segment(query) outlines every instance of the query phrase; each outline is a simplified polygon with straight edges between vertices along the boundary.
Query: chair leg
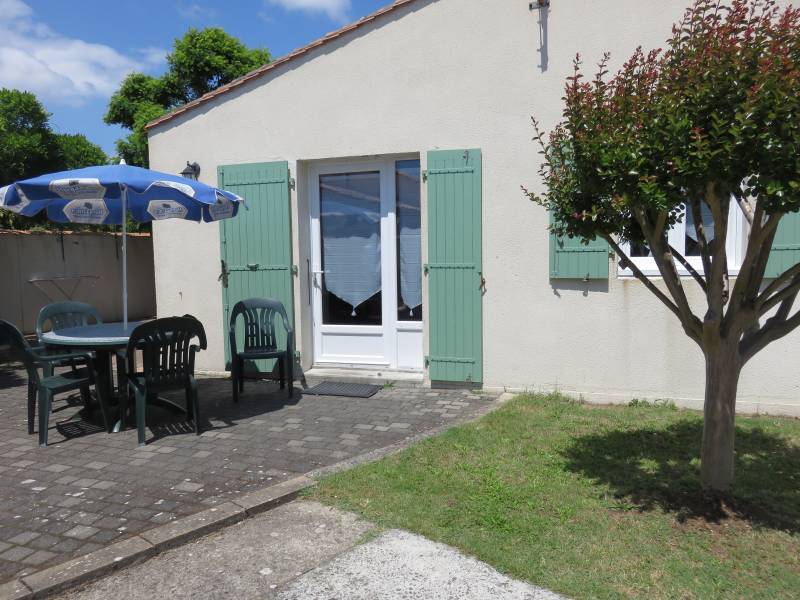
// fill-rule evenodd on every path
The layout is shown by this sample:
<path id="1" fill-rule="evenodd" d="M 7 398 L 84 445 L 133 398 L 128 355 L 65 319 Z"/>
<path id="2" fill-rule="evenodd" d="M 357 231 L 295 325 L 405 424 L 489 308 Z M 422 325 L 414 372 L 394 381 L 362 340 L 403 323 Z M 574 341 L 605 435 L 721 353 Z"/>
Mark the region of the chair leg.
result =
<path id="1" fill-rule="evenodd" d="M 193 376 L 190 379 L 190 384 L 188 389 L 189 395 L 187 398 L 187 408 L 190 402 L 191 403 L 194 428 L 196 435 L 200 435 L 201 431 L 200 425 L 199 404 L 197 385 L 196 381 Z"/>
<path id="2" fill-rule="evenodd" d="M 135 393 L 137 430 L 138 432 L 138 442 L 139 446 L 145 446 L 145 410 L 147 394 L 145 391 L 141 391 L 137 389 Z"/>
<path id="3" fill-rule="evenodd" d="M 119 403 L 118 408 L 119 412 L 120 430 L 121 431 L 125 429 L 127 423 L 127 419 L 130 408 L 131 387 L 128 383 L 126 378 L 126 384 L 125 388 L 120 388 Z"/>
<path id="4" fill-rule="evenodd" d="M 39 411 L 39 446 L 46 446 L 48 440 L 49 418 L 52 398 L 52 394 L 48 389 L 40 388 L 38 393 Z"/>
<path id="5" fill-rule="evenodd" d="M 239 359 L 238 370 L 239 392 L 242 393 L 244 392 L 244 360 Z"/>
<path id="6" fill-rule="evenodd" d="M 287 371 L 288 396 L 291 400 L 293 398 L 294 364 L 294 358 L 288 351 L 286 355 Z"/>
<path id="7" fill-rule="evenodd" d="M 34 425 L 37 397 L 37 386 L 33 382 L 29 381 L 28 386 L 28 431 L 29 435 L 34 433 Z"/>
<path id="8" fill-rule="evenodd" d="M 85 408 L 90 409 L 92 404 L 92 402 L 89 387 L 84 387 L 80 389 L 81 397 Z"/>
<path id="9" fill-rule="evenodd" d="M 239 397 L 238 367 L 237 363 L 238 363 L 236 356 L 233 356 L 231 364 L 231 376 L 233 391 L 233 401 L 238 403 Z"/>
<path id="10" fill-rule="evenodd" d="M 285 385 L 285 368 L 284 359 L 280 358 L 277 362 L 278 362 L 279 373 L 280 385 L 280 389 L 284 389 Z"/>

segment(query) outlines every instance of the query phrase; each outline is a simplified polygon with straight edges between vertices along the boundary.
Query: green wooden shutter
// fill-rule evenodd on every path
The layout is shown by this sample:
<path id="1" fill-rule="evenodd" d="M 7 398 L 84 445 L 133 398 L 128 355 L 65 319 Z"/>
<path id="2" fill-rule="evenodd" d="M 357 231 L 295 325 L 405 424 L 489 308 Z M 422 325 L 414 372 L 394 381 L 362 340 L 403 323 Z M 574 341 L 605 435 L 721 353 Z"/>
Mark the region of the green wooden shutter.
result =
<path id="1" fill-rule="evenodd" d="M 607 279 L 609 275 L 609 247 L 606 241 L 598 238 L 586 245 L 582 243 L 580 238 L 571 238 L 567 236 L 558 236 L 550 231 L 550 242 L 549 263 L 551 279 Z"/>
<path id="2" fill-rule="evenodd" d="M 267 297 L 279 299 L 286 308 L 290 323 L 294 323 L 293 311 L 292 250 L 289 171 L 287 161 L 222 166 L 218 168 L 218 186 L 244 197 L 248 209 L 241 209 L 235 218 L 221 221 L 221 257 L 228 269 L 227 287 L 223 286 L 224 330 L 226 364 L 230 365 L 230 352 L 228 334 L 230 312 L 238 300 L 253 297 Z M 275 367 L 275 360 L 252 361 L 246 367 L 248 372 L 271 373 Z M 242 339 L 243 331 L 237 331 L 237 340 Z"/>
<path id="3" fill-rule="evenodd" d="M 781 218 L 773 242 L 769 259 L 766 267 L 765 278 L 775 278 L 789 268 L 800 262 L 800 213 L 795 212 L 787 214 Z"/>
<path id="4" fill-rule="evenodd" d="M 482 273 L 481 201 L 482 197 L 481 150 L 429 151 L 427 160 L 428 244 L 428 263 L 425 270 L 428 276 L 429 298 L 429 354 L 427 361 L 431 381 L 480 384 L 482 379 L 482 293 L 480 288 Z"/>

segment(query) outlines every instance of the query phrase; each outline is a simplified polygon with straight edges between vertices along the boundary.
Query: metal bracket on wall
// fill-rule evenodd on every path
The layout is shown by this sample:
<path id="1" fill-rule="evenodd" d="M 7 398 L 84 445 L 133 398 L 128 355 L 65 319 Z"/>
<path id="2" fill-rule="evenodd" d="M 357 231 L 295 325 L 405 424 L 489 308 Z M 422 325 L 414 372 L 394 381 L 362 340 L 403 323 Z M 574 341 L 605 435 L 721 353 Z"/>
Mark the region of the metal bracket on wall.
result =
<path id="1" fill-rule="evenodd" d="M 550 0 L 535 0 L 530 2 L 529 3 L 529 10 L 533 10 L 543 8 L 550 8 Z"/>

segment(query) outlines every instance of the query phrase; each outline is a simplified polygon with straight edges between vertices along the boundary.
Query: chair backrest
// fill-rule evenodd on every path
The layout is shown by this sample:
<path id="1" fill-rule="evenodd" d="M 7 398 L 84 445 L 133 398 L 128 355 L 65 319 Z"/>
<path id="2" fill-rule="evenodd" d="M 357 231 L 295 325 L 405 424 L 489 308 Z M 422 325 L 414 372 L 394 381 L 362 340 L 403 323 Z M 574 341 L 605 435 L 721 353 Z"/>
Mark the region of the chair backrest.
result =
<path id="1" fill-rule="evenodd" d="M 29 344 L 18 328 L 10 322 L 0 319 L 0 339 L 4 339 L 8 340 L 10 352 L 10 356 L 12 360 L 17 360 L 23 363 L 26 369 L 29 378 L 38 383 L 39 377 L 36 363 Z"/>
<path id="2" fill-rule="evenodd" d="M 41 341 L 46 326 L 49 322 L 50 330 L 56 331 L 62 329 L 88 325 L 92 319 L 96 323 L 103 323 L 96 308 L 89 304 L 80 302 L 67 301 L 54 303 L 44 306 L 39 313 L 36 324 L 37 337 Z"/>
<path id="3" fill-rule="evenodd" d="M 279 300 L 268 298 L 250 298 L 237 302 L 234 306 L 230 319 L 231 352 L 235 353 L 237 349 L 235 335 L 237 319 L 242 316 L 244 323 L 244 351 L 261 350 L 273 350 L 277 348 L 277 339 L 275 325 L 276 316 L 280 316 L 287 335 L 291 336 L 292 331 L 285 308 Z"/>
<path id="4" fill-rule="evenodd" d="M 206 335 L 201 322 L 191 317 L 170 317 L 147 322 L 135 328 L 130 337 L 127 350 L 128 373 L 135 373 L 135 351 L 142 351 L 142 372 L 148 389 L 164 389 L 182 387 L 193 373 L 194 364 L 193 355 L 197 348 L 205 350 L 207 346 Z M 197 337 L 198 345 L 191 343 Z"/>

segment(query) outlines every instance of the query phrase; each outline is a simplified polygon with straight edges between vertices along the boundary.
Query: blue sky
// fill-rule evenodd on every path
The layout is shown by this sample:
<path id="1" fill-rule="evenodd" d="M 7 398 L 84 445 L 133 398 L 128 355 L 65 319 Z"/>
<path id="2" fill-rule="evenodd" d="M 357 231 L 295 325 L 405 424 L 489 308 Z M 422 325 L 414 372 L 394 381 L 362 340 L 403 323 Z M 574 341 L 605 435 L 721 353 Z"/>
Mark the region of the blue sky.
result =
<path id="1" fill-rule="evenodd" d="M 165 69 L 165 57 L 175 38 L 182 36 L 189 27 L 219 26 L 248 45 L 267 47 L 275 58 L 387 4 L 392 0 L 198 0 L 0 0 L 0 86 L 27 90 L 36 93 L 52 115 L 51 124 L 59 133 L 82 133 L 113 155 L 115 140 L 126 133 L 122 129 L 105 125 L 102 121 L 108 99 L 126 73 L 135 70 L 157 75 Z"/>

